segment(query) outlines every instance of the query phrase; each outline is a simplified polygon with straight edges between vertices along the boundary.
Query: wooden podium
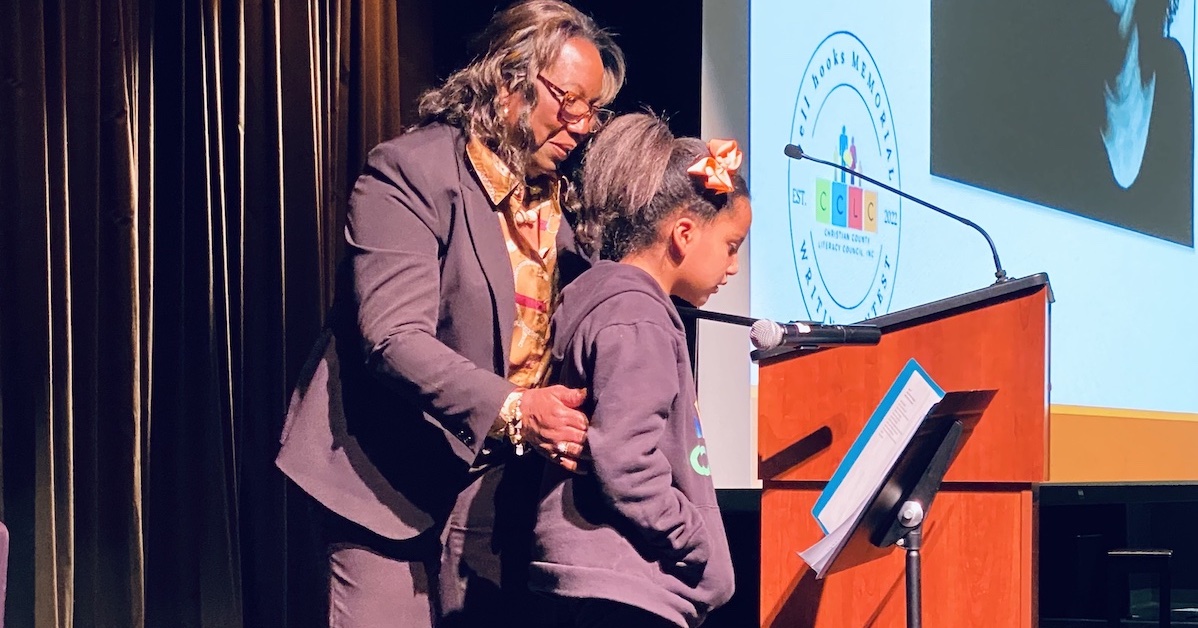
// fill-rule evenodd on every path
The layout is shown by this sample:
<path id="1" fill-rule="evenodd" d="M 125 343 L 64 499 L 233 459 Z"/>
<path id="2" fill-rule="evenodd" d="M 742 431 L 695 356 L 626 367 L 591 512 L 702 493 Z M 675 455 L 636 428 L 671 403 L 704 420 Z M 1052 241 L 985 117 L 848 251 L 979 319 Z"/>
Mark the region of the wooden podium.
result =
<path id="1" fill-rule="evenodd" d="M 880 400 L 907 361 L 914 357 L 944 390 L 995 389 L 996 396 L 948 473 L 923 528 L 923 619 L 928 628 L 1036 626 L 1036 517 L 1033 490 L 1047 475 L 1049 317 L 1052 295 L 1047 276 L 1041 273 L 866 321 L 880 326 L 884 335 L 877 346 L 846 346 L 814 351 L 779 349 L 754 353 L 760 364 L 758 414 L 760 473 L 763 484 L 761 511 L 761 618 L 762 626 L 842 628 L 904 626 L 904 554 L 900 551 L 818 581 L 798 554 L 823 536 L 811 513 L 815 500 Z"/>

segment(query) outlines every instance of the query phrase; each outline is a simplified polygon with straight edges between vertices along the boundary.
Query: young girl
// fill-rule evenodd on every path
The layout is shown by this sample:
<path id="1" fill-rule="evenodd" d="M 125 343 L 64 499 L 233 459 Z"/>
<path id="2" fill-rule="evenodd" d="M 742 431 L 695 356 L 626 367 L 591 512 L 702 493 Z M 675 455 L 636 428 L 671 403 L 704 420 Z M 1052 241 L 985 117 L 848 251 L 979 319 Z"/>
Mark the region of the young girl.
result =
<path id="1" fill-rule="evenodd" d="M 599 251 L 602 260 L 564 289 L 555 315 L 552 357 L 558 383 L 588 390 L 590 473 L 580 475 L 548 468 L 536 524 L 530 582 L 538 606 L 532 615 L 546 618 L 548 625 L 579 627 L 699 626 L 709 611 L 727 602 L 733 593 L 733 575 L 728 546 L 708 466 L 684 329 L 670 295 L 700 306 L 738 269 L 737 253 L 750 227 L 751 211 L 744 179 L 735 173 L 741 158 L 734 142 L 675 138 L 663 121 L 649 114 L 629 114 L 613 120 L 593 141 L 583 164 L 580 237 Z"/>

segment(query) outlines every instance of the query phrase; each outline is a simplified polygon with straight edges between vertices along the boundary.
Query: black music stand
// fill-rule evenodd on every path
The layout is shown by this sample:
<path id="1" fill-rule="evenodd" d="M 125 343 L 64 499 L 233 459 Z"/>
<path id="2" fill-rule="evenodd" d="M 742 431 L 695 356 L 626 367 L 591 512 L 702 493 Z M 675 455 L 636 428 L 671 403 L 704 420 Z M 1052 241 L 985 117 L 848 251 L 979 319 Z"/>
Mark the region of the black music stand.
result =
<path id="1" fill-rule="evenodd" d="M 907 628 L 921 628 L 921 569 L 922 525 L 949 467 L 996 393 L 992 390 L 949 392 L 927 413 L 911 440 L 887 474 L 881 486 L 853 524 L 849 537 L 831 560 L 824 575 L 841 571 L 890 554 L 895 545 L 906 549 Z"/>

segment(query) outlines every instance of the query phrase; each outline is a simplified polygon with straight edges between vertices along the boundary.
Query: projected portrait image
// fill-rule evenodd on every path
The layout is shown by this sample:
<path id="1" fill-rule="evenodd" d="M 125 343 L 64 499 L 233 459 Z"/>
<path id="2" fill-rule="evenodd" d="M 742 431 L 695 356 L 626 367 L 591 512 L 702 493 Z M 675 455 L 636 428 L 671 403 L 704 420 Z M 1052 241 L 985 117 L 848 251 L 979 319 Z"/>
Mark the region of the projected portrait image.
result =
<path id="1" fill-rule="evenodd" d="M 1193 80 L 1190 69 L 1194 41 L 1193 0 L 1184 5 L 1175 0 L 984 0 L 972 2 L 931 1 L 931 171 L 936 175 L 1191 247 L 1193 243 L 1194 179 Z"/>

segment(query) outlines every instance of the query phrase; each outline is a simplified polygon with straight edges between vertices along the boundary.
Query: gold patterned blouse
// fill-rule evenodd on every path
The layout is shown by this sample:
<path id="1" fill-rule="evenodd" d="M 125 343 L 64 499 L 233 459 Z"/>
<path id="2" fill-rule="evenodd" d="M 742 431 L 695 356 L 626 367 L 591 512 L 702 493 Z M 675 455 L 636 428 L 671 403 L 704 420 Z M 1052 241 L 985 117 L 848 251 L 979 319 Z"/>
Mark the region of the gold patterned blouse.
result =
<path id="1" fill-rule="evenodd" d="M 519 182 L 499 157 L 476 138 L 471 138 L 467 146 L 467 155 L 497 213 L 511 262 L 515 288 L 515 321 L 509 358 L 508 379 L 519 387 L 530 388 L 541 384 L 549 364 L 549 322 L 555 301 L 557 261 L 556 238 L 562 218 L 560 202 L 560 180 L 553 178 L 538 186 Z M 516 213 L 523 210 L 537 216 L 539 244 L 531 243 L 517 230 Z"/>

